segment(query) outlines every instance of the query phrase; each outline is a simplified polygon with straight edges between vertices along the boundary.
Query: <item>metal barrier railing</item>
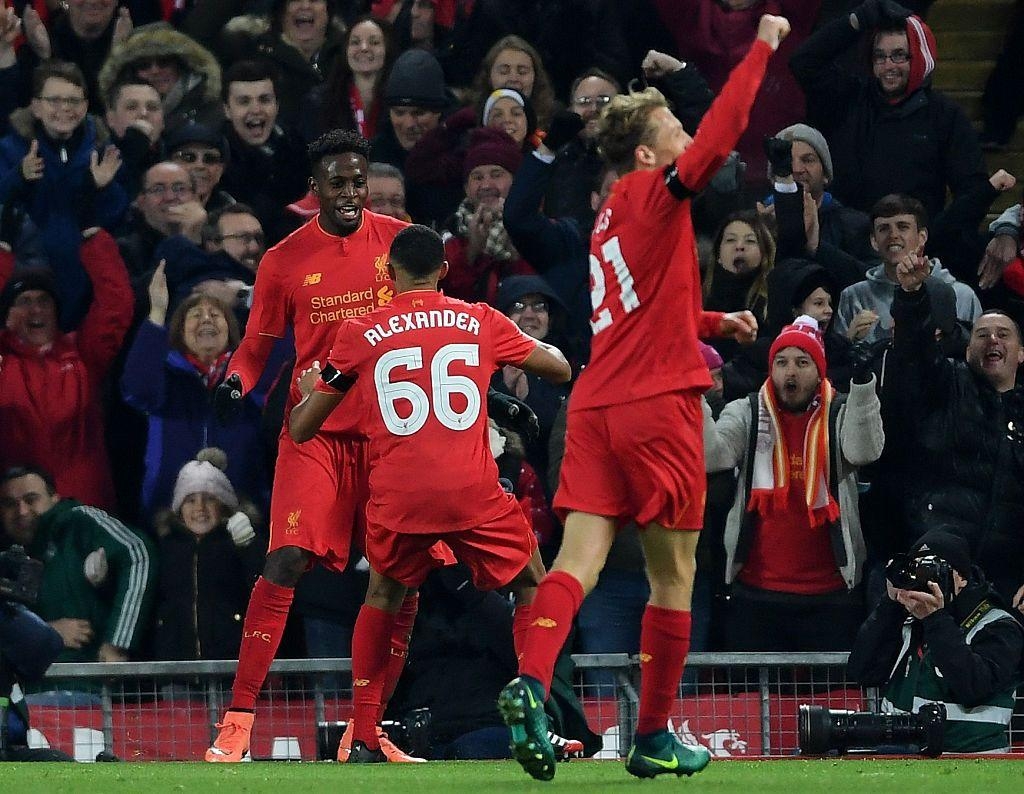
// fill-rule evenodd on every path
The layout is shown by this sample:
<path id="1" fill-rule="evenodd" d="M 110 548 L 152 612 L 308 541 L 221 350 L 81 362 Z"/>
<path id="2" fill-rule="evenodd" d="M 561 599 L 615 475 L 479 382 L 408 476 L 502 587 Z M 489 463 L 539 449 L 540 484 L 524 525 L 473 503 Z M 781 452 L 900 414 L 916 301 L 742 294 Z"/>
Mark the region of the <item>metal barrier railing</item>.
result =
<path id="1" fill-rule="evenodd" d="M 238 662 L 231 661 L 99 663 L 84 665 L 53 665 L 43 686 L 54 688 L 55 694 L 29 694 L 34 745 L 58 747 L 81 760 L 92 760 L 103 749 L 125 760 L 196 760 L 201 758 L 229 699 L 230 684 Z M 687 741 L 704 744 L 717 756 L 786 756 L 797 752 L 797 708 L 800 702 L 859 711 L 877 711 L 878 693 L 850 683 L 845 676 L 846 653 L 786 654 L 731 653 L 693 653 L 671 714 L 672 728 Z M 258 703 L 252 751 L 255 758 L 314 759 L 333 756 L 331 726 L 348 719 L 351 711 L 350 659 L 295 659 L 275 661 Z M 636 727 L 638 662 L 626 654 L 574 655 L 578 671 L 577 692 L 592 729 L 603 736 L 604 747 L 597 757 L 623 757 Z"/>

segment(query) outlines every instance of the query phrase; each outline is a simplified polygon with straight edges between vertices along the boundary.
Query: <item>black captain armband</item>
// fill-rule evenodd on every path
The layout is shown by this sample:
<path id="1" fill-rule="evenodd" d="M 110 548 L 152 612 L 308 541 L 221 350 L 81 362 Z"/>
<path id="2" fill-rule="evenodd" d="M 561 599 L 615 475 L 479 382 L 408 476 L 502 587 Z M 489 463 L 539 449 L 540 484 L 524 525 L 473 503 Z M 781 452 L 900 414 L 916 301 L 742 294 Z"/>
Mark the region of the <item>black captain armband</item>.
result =
<path id="1" fill-rule="evenodd" d="M 696 195 L 697 194 L 681 182 L 679 176 L 677 164 L 673 163 L 663 169 L 664 182 L 667 188 L 674 198 L 681 201 Z"/>
<path id="2" fill-rule="evenodd" d="M 327 385 L 339 392 L 343 393 L 347 391 L 354 385 L 356 378 L 352 376 L 345 375 L 328 363 L 321 372 L 321 380 Z"/>

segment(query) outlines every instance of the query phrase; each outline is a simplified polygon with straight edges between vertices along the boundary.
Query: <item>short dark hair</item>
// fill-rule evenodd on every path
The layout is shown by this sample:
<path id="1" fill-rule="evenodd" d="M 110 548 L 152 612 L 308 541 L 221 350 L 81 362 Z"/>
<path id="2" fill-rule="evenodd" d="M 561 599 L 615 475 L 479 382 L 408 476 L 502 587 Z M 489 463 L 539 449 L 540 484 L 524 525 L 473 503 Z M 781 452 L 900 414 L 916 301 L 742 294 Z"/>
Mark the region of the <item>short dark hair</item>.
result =
<path id="1" fill-rule="evenodd" d="M 151 84 L 144 81 L 133 76 L 128 76 L 123 79 L 117 81 L 111 87 L 104 98 L 104 104 L 107 110 L 113 111 L 117 103 L 124 88 L 131 86 L 143 86 L 155 90 Z"/>
<path id="2" fill-rule="evenodd" d="M 580 84 L 586 79 L 593 77 L 604 80 L 614 86 L 617 94 L 622 92 L 622 88 L 620 82 L 610 73 L 599 67 L 591 67 L 586 70 L 575 78 L 572 82 L 569 94 L 569 99 L 570 103 L 573 101 L 577 90 Z"/>
<path id="3" fill-rule="evenodd" d="M 975 320 L 972 324 L 972 330 L 974 324 L 983 317 L 990 316 L 998 316 L 1003 317 L 1009 320 L 1017 336 L 1018 342 L 1024 342 L 1024 337 L 1022 334 L 1020 324 L 1007 311 L 1000 309 L 989 309 L 982 312 Z"/>
<path id="4" fill-rule="evenodd" d="M 40 98 L 47 79 L 62 79 L 81 88 L 86 98 L 88 98 L 88 88 L 84 74 L 77 64 L 70 62 L 52 60 L 43 62 L 32 71 L 32 98 Z"/>
<path id="5" fill-rule="evenodd" d="M 872 207 L 870 213 L 870 219 L 873 230 L 876 218 L 886 218 L 904 214 L 913 215 L 919 230 L 928 228 L 928 216 L 925 207 L 917 198 L 904 194 L 889 194 L 878 200 Z"/>
<path id="6" fill-rule="evenodd" d="M 29 464 L 25 465 L 16 465 L 9 468 L 0 475 L 0 487 L 13 480 L 32 475 L 36 475 L 42 479 L 47 488 L 49 495 L 56 495 L 56 488 L 54 476 L 42 468 L 34 465 Z"/>
<path id="7" fill-rule="evenodd" d="M 193 293 L 183 300 L 173 312 L 167 325 L 169 346 L 173 349 L 180 351 L 185 351 L 184 334 L 185 317 L 190 309 L 202 303 L 208 303 L 218 308 L 224 314 L 228 328 L 228 349 L 235 349 L 239 343 L 240 335 L 238 322 L 232 309 L 218 298 L 202 293 Z"/>
<path id="8" fill-rule="evenodd" d="M 234 63 L 225 71 L 222 82 L 221 95 L 222 101 L 227 104 L 230 91 L 230 87 L 233 82 L 256 82 L 264 80 L 271 80 L 276 98 L 280 98 L 280 74 L 274 65 L 264 60 L 241 60 Z"/>
<path id="9" fill-rule="evenodd" d="M 445 257 L 444 244 L 439 234 L 427 226 L 415 224 L 402 229 L 395 237 L 390 247 L 389 258 L 392 266 L 403 271 L 416 278 L 421 278 L 431 275 L 442 267 Z"/>
<path id="10" fill-rule="evenodd" d="M 307 146 L 307 152 L 311 170 L 314 174 L 323 159 L 327 157 L 347 153 L 352 153 L 360 156 L 369 162 L 370 150 L 370 143 L 356 131 L 344 129 L 334 129 L 323 134 Z"/>
<path id="11" fill-rule="evenodd" d="M 228 215 L 243 214 L 252 216 L 259 220 L 259 217 L 255 211 L 250 205 L 240 202 L 235 202 L 213 212 L 209 214 L 206 222 L 202 228 L 202 239 L 203 243 L 216 241 L 219 236 L 219 223 L 220 219 Z"/>

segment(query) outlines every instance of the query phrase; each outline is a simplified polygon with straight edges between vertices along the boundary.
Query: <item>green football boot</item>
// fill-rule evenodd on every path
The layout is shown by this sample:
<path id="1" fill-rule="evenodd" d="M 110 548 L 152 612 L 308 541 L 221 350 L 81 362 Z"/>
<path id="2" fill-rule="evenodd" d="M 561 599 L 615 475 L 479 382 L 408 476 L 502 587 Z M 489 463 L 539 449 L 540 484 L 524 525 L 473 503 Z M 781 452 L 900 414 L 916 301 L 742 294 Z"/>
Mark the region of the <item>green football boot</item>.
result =
<path id="1" fill-rule="evenodd" d="M 514 757 L 533 778 L 544 781 L 554 779 L 556 760 L 552 745 L 548 738 L 548 722 L 544 707 L 544 693 L 540 684 L 529 677 L 520 677 L 513 680 L 502 689 L 497 702 L 498 709 L 511 734 L 510 748 Z"/>
<path id="2" fill-rule="evenodd" d="M 691 775 L 704 769 L 710 761 L 710 753 L 705 747 L 698 745 L 685 745 L 667 730 L 643 736 L 637 736 L 627 756 L 626 768 L 629 773 L 639 778 L 652 778 L 660 774 Z"/>

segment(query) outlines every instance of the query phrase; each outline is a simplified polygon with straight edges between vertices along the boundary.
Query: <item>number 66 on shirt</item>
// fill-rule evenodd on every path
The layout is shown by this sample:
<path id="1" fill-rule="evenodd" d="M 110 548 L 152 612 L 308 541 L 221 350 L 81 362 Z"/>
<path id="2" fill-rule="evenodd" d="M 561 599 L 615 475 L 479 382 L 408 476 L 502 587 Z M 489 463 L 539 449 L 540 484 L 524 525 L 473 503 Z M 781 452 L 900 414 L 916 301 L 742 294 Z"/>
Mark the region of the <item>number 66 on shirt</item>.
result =
<path id="1" fill-rule="evenodd" d="M 320 381 L 302 379 L 301 388 L 312 391 L 292 413 L 288 429 L 295 441 L 307 441 L 338 404 L 342 411 L 357 411 L 359 431 L 369 438 L 369 482 L 368 523 L 405 532 L 450 531 L 479 525 L 508 508 L 501 490 L 494 487 L 499 475 L 487 439 L 487 414 L 484 399 L 492 373 L 507 363 L 555 380 L 568 380 L 571 371 L 559 351 L 524 334 L 512 321 L 486 304 L 468 304 L 429 290 L 401 291 L 390 304 L 362 318 L 350 320 L 341 326 Z"/>

